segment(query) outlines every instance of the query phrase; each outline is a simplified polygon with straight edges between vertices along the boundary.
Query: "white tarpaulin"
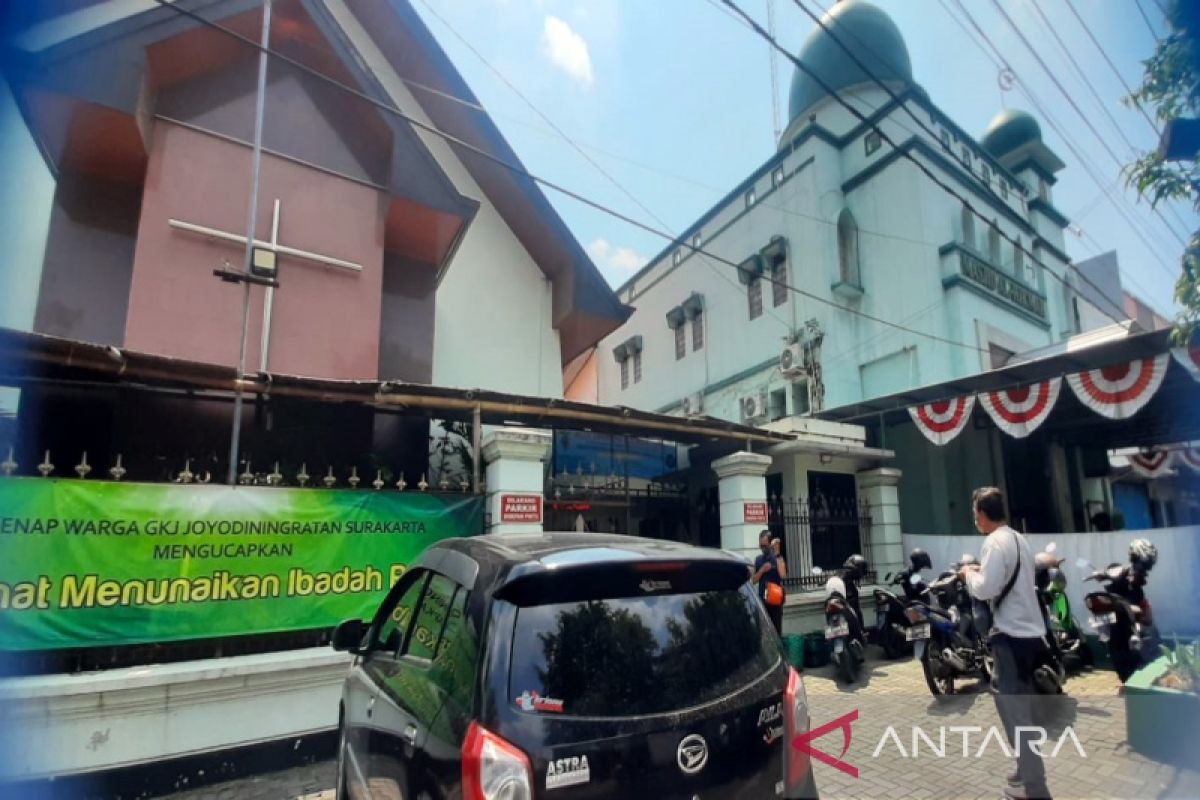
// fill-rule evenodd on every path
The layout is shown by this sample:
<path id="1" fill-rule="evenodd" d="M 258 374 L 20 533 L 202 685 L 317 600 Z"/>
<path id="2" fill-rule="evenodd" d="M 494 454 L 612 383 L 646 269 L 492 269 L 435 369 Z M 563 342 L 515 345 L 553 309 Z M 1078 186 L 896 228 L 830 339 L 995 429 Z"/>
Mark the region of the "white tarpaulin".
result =
<path id="1" fill-rule="evenodd" d="M 1200 610 L 1197 587 L 1200 582 L 1200 526 L 1193 525 L 1141 531 L 1032 534 L 1026 535 L 1035 554 L 1051 542 L 1055 542 L 1058 557 L 1065 559 L 1062 566 L 1068 577 L 1067 591 L 1073 613 L 1082 625 L 1087 626 L 1088 612 L 1083 603 L 1084 594 L 1099 589 L 1096 582 L 1082 583 L 1083 573 L 1074 563 L 1084 557 L 1101 570 L 1111 562 L 1127 563 L 1129 541 L 1138 538 L 1147 538 L 1158 548 L 1158 561 L 1151 574 L 1146 589 L 1160 633 L 1167 638 L 1176 633 L 1183 637 L 1200 637 Z M 921 547 L 929 553 L 934 568 L 925 572 L 927 576 L 941 572 L 967 552 L 978 556 L 983 542 L 983 535 L 960 536 L 904 534 L 905 560 L 912 548 Z"/>

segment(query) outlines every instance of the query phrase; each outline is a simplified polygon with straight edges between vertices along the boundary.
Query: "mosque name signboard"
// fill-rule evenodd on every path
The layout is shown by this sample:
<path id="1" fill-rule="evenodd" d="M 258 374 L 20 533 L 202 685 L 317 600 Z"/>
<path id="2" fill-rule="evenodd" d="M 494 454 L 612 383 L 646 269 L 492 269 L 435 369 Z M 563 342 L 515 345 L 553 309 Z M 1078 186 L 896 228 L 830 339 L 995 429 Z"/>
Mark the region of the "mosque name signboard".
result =
<path id="1" fill-rule="evenodd" d="M 968 252 L 959 250 L 961 274 L 975 285 L 1016 305 L 1041 319 L 1046 318 L 1046 301 L 1044 297 L 981 259 Z"/>

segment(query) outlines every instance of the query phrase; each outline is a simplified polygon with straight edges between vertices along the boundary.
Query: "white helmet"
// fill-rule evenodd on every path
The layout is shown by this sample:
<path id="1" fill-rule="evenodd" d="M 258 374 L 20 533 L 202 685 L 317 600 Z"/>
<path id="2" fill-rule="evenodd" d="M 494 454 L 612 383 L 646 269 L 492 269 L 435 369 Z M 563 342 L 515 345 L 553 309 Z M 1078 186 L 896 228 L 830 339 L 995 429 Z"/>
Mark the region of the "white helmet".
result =
<path id="1" fill-rule="evenodd" d="M 1158 555 L 1156 547 L 1149 540 L 1140 538 L 1132 541 L 1129 546 L 1129 556 L 1131 564 L 1142 568 L 1148 570 L 1154 566 Z"/>

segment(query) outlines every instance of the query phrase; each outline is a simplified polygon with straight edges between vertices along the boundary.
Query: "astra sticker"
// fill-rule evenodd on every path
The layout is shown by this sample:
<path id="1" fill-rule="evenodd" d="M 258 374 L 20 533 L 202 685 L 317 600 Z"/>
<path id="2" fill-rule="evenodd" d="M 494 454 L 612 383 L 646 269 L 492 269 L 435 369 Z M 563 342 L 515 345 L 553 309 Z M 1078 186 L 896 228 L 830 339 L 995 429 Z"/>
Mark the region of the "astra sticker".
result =
<path id="1" fill-rule="evenodd" d="M 587 783 L 590 781 L 590 772 L 587 755 L 557 759 L 549 762 L 546 775 L 546 786 L 547 790 Z"/>
<path id="2" fill-rule="evenodd" d="M 554 713 L 563 713 L 563 700 L 543 697 L 536 692 L 527 690 L 514 699 L 520 710 Z"/>
<path id="3" fill-rule="evenodd" d="M 759 714 L 758 723 L 760 727 L 776 721 L 782 718 L 782 712 L 781 703 L 775 703 L 775 704 L 762 709 Z"/>

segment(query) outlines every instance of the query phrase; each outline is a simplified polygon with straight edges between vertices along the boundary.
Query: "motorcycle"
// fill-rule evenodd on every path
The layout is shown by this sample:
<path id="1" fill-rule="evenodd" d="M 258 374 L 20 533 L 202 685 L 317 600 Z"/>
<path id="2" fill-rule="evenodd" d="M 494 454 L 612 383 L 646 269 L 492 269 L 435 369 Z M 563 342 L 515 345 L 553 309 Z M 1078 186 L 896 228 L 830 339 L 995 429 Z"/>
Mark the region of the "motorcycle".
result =
<path id="1" fill-rule="evenodd" d="M 849 683 L 856 680 L 861 665 L 865 659 L 865 650 L 861 635 L 862 625 L 848 591 L 847 582 L 853 583 L 856 577 L 852 572 L 845 570 L 840 574 L 832 573 L 825 585 L 826 598 L 825 603 L 825 637 L 831 644 L 831 659 L 840 678 Z M 813 573 L 818 576 L 824 574 L 820 567 L 813 567 Z"/>
<path id="2" fill-rule="evenodd" d="M 990 682 L 994 664 L 987 638 L 991 625 L 990 615 L 984 604 L 975 602 L 958 576 L 958 569 L 965 564 L 973 562 L 974 558 L 966 557 L 951 570 L 944 572 L 923 591 L 925 602 L 911 603 L 904 612 L 912 626 L 915 656 L 921 663 L 927 685 L 934 697 L 954 694 L 956 678 L 977 677 Z"/>
<path id="3" fill-rule="evenodd" d="M 876 623 L 874 629 L 874 641 L 883 649 L 885 658 L 896 659 L 911 652 L 911 642 L 908 635 L 911 625 L 905 613 L 906 607 L 911 603 L 920 601 L 926 585 L 919 575 L 921 569 L 932 567 L 927 553 L 918 547 L 910 555 L 910 567 L 893 575 L 889 574 L 885 578 L 888 586 L 899 586 L 904 595 L 903 599 L 891 591 L 877 588 L 874 592 L 876 611 Z"/>
<path id="4" fill-rule="evenodd" d="M 1157 560 L 1157 551 L 1153 544 L 1142 538 L 1130 543 L 1130 564 L 1123 566 L 1115 562 L 1103 570 L 1095 570 L 1085 559 L 1080 559 L 1079 566 L 1093 570 L 1084 581 L 1096 581 L 1104 585 L 1104 590 L 1089 593 L 1085 597 L 1085 603 L 1092 615 L 1091 624 L 1102 641 L 1107 641 L 1111 660 L 1122 683 L 1126 682 L 1135 671 L 1155 656 L 1160 638 L 1154 623 L 1152 607 L 1144 592 L 1149 573 Z"/>
<path id="5" fill-rule="evenodd" d="M 1093 660 L 1078 624 L 1071 611 L 1070 602 L 1066 593 L 1067 575 L 1061 567 L 1062 559 L 1055 557 L 1056 545 L 1052 541 L 1036 558 L 1035 580 L 1047 622 L 1048 642 L 1066 674 L 1075 674 L 1092 665 Z"/>

